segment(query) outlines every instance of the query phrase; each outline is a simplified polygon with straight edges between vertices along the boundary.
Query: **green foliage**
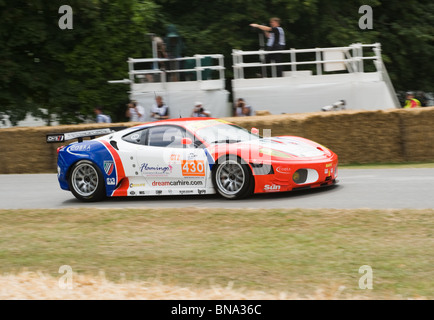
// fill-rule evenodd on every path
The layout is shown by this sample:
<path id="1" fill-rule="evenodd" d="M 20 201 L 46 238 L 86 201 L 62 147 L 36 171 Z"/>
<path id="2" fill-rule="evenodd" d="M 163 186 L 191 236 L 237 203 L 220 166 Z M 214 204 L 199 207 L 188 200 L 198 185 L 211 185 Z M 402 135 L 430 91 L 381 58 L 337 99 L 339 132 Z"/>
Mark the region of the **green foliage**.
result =
<path id="1" fill-rule="evenodd" d="M 90 24 L 88 29 L 91 30 L 81 42 L 77 43 L 71 52 L 66 53 L 62 58 L 65 64 L 66 70 L 73 77 L 70 81 L 77 92 L 77 98 L 80 103 L 79 114 L 89 114 L 95 106 L 100 105 L 104 106 L 106 113 L 111 114 L 113 121 L 123 120 L 124 106 L 127 98 L 125 93 L 128 89 L 124 86 L 107 84 L 108 80 L 125 78 L 126 72 L 126 62 L 129 57 L 137 57 L 148 56 L 152 53 L 149 39 L 145 37 L 148 28 L 147 24 L 154 19 L 152 13 L 156 6 L 149 1 L 139 2 L 130 0 L 128 1 L 100 1 L 98 7 L 93 10 L 94 18 L 83 21 Z M 81 28 L 80 23 L 75 29 Z"/>
<path id="2" fill-rule="evenodd" d="M 378 28 L 380 31 L 378 42 L 382 43 L 384 53 L 388 62 L 387 67 L 392 80 L 396 87 L 406 90 L 410 89 L 415 90 L 433 91 L 433 85 L 434 67 L 432 63 L 434 54 L 434 26 L 432 22 L 434 19 L 434 2 L 427 0 L 416 0 L 403 2 L 389 2 L 383 1 L 378 11 L 374 11 L 374 28 Z"/>
<path id="3" fill-rule="evenodd" d="M 93 109 L 98 105 L 103 105 L 107 113 L 111 115 L 114 121 L 123 120 L 123 112 L 119 112 L 119 107 L 126 102 L 126 87 L 109 85 L 107 80 L 125 78 L 126 60 L 131 56 L 139 57 L 149 55 L 151 50 L 149 40 L 145 39 L 148 26 L 154 19 L 153 12 L 156 8 L 152 1 L 120 0 L 115 1 L 101 0 L 48 1 L 40 0 L 29 1 L 17 0 L 12 6 L 0 1 L 0 69 L 4 70 L 0 76 L 0 115 L 7 114 L 14 125 L 29 111 L 41 116 L 40 107 L 49 111 L 46 117 L 48 125 L 52 114 L 58 114 L 60 123 L 75 123 L 83 121 L 86 117 L 93 116 Z M 60 30 L 58 22 L 63 13 L 58 12 L 60 5 L 70 5 L 73 10 L 73 29 Z"/>
<path id="4" fill-rule="evenodd" d="M 257 32 L 249 28 L 249 23 L 267 24 L 270 17 L 276 16 L 282 19 L 282 26 L 286 31 L 287 48 L 304 48 L 338 46 L 346 46 L 356 42 L 367 43 L 382 43 L 384 60 L 396 88 L 402 90 L 414 89 L 432 91 L 433 77 L 434 71 L 432 61 L 434 49 L 434 27 L 432 23 L 434 16 L 434 3 L 429 0 L 415 0 L 402 2 L 379 0 L 358 0 L 354 1 L 334 0 L 280 0 L 258 1 L 226 0 L 204 1 L 197 0 L 188 2 L 173 0 L 155 0 L 161 8 L 162 23 L 175 23 L 185 40 L 188 54 L 208 52 L 225 54 L 225 66 L 232 66 L 231 53 L 232 49 L 255 50 L 259 48 Z M 370 5 L 373 10 L 373 30 L 360 30 L 359 19 L 363 16 L 358 12 L 361 5 Z M 227 69 L 227 77 L 231 76 L 231 68 Z"/>

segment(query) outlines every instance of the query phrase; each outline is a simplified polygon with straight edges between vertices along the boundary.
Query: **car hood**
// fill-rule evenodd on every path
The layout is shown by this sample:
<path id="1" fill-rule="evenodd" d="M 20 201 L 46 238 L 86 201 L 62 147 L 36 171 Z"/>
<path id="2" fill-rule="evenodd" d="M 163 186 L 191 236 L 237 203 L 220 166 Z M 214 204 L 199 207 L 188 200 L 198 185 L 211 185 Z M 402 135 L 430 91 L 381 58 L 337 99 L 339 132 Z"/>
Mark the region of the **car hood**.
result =
<path id="1" fill-rule="evenodd" d="M 257 154 L 266 154 L 273 157 L 288 158 L 307 158 L 328 157 L 333 154 L 325 147 L 310 140 L 299 137 L 287 136 L 277 137 L 263 138 L 235 143 L 229 144 L 221 144 L 215 149 L 219 153 L 225 149 L 237 153 L 237 150 L 247 149 L 251 151 L 257 150 Z"/>
<path id="2" fill-rule="evenodd" d="M 271 138 L 265 138 L 249 142 L 257 145 L 262 148 L 267 148 L 283 152 L 291 155 L 297 157 L 317 157 L 324 156 L 326 152 L 325 147 L 321 147 L 320 145 L 308 140 L 300 138 L 292 137 L 275 137 Z"/>

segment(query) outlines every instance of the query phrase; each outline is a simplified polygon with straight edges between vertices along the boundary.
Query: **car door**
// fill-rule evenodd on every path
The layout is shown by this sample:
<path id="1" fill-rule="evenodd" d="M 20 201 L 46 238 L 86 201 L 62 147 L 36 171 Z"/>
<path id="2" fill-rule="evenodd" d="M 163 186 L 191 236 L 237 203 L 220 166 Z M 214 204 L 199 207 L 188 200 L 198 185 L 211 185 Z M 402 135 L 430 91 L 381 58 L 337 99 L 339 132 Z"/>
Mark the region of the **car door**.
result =
<path id="1" fill-rule="evenodd" d="M 184 128 L 173 125 L 161 125 L 148 128 L 146 139 L 146 144 L 139 147 L 136 156 L 138 168 L 142 177 L 146 180 L 147 185 L 158 194 L 177 194 L 198 193 L 206 188 L 207 178 L 210 169 L 204 149 L 194 147 L 194 143 L 184 144 L 182 139 L 189 138 L 192 142 L 192 137 L 188 134 Z"/>

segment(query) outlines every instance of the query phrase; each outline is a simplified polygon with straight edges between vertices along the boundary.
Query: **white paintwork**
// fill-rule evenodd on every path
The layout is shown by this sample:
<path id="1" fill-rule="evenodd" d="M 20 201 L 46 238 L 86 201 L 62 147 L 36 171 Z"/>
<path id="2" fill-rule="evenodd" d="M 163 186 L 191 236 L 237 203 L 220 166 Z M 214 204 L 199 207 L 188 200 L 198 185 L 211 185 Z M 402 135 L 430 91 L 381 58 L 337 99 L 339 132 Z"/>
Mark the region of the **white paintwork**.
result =
<path id="1" fill-rule="evenodd" d="M 210 166 L 206 155 L 204 149 L 194 148 L 179 148 L 146 146 L 127 142 L 122 140 L 122 136 L 126 135 L 129 131 L 123 131 L 99 138 L 97 140 L 104 140 L 108 141 L 113 140 L 117 141 L 118 148 L 117 152 L 122 162 L 126 176 L 129 180 L 128 196 L 159 195 L 202 194 L 214 194 L 215 190 L 212 183 Z M 131 128 L 130 132 L 138 129 Z"/>

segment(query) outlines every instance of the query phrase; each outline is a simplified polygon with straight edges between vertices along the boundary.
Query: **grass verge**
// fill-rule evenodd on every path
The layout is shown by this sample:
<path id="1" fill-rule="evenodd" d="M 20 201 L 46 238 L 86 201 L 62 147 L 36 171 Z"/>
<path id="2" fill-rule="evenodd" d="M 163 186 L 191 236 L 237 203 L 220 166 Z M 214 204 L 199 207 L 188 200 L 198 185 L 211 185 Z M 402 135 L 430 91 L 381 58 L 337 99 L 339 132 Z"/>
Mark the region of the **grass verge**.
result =
<path id="1" fill-rule="evenodd" d="M 390 299 L 433 298 L 434 276 L 433 210 L 270 210 L 236 209 L 232 210 L 187 208 L 177 209 L 94 209 L 82 208 L 55 210 L 0 210 L 0 274 L 19 274 L 23 272 L 41 272 L 51 277 L 60 278 L 59 266 L 70 265 L 74 274 L 92 276 L 104 271 L 106 278 L 115 283 L 122 281 L 158 281 L 166 285 L 193 288 L 228 287 L 241 290 L 260 290 L 271 294 L 284 292 L 301 297 L 313 296 L 318 290 L 335 292 L 339 288 L 339 298 Z M 359 267 L 369 265 L 373 271 L 373 290 L 359 288 Z"/>

